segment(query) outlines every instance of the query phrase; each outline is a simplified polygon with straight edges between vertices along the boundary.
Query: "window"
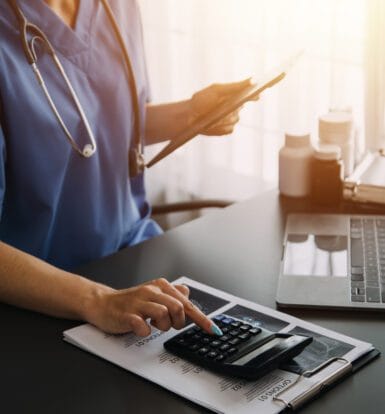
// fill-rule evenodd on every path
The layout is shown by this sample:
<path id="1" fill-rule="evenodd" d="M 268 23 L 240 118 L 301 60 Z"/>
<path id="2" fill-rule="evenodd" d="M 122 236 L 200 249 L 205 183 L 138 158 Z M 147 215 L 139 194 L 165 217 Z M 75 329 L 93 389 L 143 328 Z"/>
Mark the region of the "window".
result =
<path id="1" fill-rule="evenodd" d="M 285 131 L 311 131 L 313 140 L 317 139 L 319 115 L 326 113 L 331 108 L 347 108 L 352 111 L 357 128 L 358 150 L 362 152 L 365 145 L 365 114 L 370 121 L 364 108 L 370 106 L 371 130 L 375 119 L 377 125 L 375 147 L 384 121 L 377 115 L 383 111 L 383 90 L 380 98 L 373 92 L 384 72 L 383 49 L 378 50 L 378 45 L 383 35 L 385 5 L 379 0 L 241 0 L 158 0 L 140 0 L 143 18 L 149 70 L 155 102 L 185 99 L 195 91 L 215 82 L 232 82 L 263 73 L 300 49 L 305 49 L 305 54 L 283 82 L 263 95 L 259 102 L 247 104 L 241 115 L 241 121 L 231 138 L 198 138 L 188 144 L 150 174 L 154 175 L 166 170 L 168 180 L 199 193 L 199 187 L 212 168 L 226 169 L 241 174 L 276 182 L 278 175 L 278 152 L 283 143 Z M 368 52 L 371 58 L 368 66 Z M 379 74 L 379 60 L 382 66 Z"/>

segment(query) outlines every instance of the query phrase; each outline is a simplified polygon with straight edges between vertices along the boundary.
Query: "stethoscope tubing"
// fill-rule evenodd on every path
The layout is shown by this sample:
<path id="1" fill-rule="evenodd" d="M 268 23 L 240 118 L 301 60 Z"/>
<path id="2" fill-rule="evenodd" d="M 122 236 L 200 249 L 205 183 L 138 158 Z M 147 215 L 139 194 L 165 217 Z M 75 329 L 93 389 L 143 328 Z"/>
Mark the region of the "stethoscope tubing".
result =
<path id="1" fill-rule="evenodd" d="M 52 45 L 46 35 L 39 27 L 34 24 L 29 22 L 17 3 L 17 0 L 8 0 L 8 1 L 18 20 L 23 49 L 28 62 L 31 66 L 37 80 L 42 89 L 52 111 L 63 131 L 67 139 L 75 151 L 84 157 L 89 158 L 96 152 L 97 148 L 96 140 L 85 112 L 73 87 Z M 37 64 L 37 55 L 35 49 L 35 45 L 37 41 L 42 42 L 53 61 L 60 74 L 64 80 L 87 132 L 90 142 L 81 149 L 76 142 L 65 123 L 51 95 Z M 100 0 L 105 10 L 121 49 L 126 68 L 126 73 L 132 101 L 134 116 L 134 138 L 133 147 L 130 151 L 129 158 L 130 178 L 142 173 L 145 166 L 144 161 L 141 134 L 140 107 L 134 71 L 131 62 L 124 40 L 113 12 L 107 0 Z M 28 32 L 33 36 L 30 42 L 28 40 Z"/>

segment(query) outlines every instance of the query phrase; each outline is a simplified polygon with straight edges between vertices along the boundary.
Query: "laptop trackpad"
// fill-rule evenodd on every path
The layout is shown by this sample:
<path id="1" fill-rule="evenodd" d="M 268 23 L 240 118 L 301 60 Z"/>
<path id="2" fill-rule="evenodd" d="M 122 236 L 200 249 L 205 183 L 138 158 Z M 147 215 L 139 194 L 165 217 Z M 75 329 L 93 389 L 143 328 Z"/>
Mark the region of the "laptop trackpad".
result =
<path id="1" fill-rule="evenodd" d="M 287 228 L 283 261 L 281 270 L 280 283 L 277 300 L 281 304 L 312 305 L 317 306 L 321 304 L 328 306 L 337 306 L 348 302 L 349 298 L 348 257 L 348 222 L 339 216 L 320 216 L 295 216 L 290 218 Z"/>
<path id="2" fill-rule="evenodd" d="M 314 306 L 324 306 L 335 307 L 346 306 L 350 304 L 350 298 L 349 279 L 344 277 L 313 277 L 291 276 L 280 278 L 280 284 L 277 296 L 277 302 L 282 305 L 290 305 L 311 307 Z"/>
<path id="3" fill-rule="evenodd" d="M 347 277 L 348 273 L 347 265 L 348 261 L 348 241 L 347 236 L 339 235 L 320 235 L 308 233 L 309 234 L 288 234 L 285 251 L 283 267 L 283 275 L 286 276 L 294 275 L 299 276 L 336 277 Z"/>
<path id="4" fill-rule="evenodd" d="M 347 264 L 348 260 L 348 241 L 346 236 L 334 235 L 318 235 L 310 234 L 296 235 L 289 234 L 286 241 L 286 246 L 283 267 L 283 274 L 281 277 L 281 287 L 285 291 L 286 303 L 293 303 L 299 305 L 307 305 L 312 304 L 316 306 L 321 303 L 324 305 L 337 306 L 348 300 L 347 294 L 348 294 Z"/>

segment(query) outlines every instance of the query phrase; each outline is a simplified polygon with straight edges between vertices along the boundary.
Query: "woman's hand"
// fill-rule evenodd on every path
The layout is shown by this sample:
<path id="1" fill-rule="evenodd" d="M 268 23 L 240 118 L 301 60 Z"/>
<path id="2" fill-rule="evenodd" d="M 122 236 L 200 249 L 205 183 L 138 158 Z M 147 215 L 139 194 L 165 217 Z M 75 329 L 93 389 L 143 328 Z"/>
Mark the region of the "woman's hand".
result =
<path id="1" fill-rule="evenodd" d="M 203 329 L 209 333 L 222 333 L 215 330 L 219 328 L 196 307 L 188 300 L 189 290 L 185 285 L 172 285 L 165 279 L 161 278 L 132 288 L 122 290 L 102 289 L 90 303 L 88 307 L 89 311 L 87 316 L 87 320 L 105 332 L 114 333 L 123 333 L 132 331 L 139 336 L 148 336 L 151 332 L 150 324 L 164 332 L 171 328 L 180 329 L 185 326 L 185 319 L 187 315 Z"/>
<path id="2" fill-rule="evenodd" d="M 190 101 L 191 107 L 191 115 L 189 121 L 190 124 L 200 117 L 211 111 L 220 104 L 230 95 L 240 91 L 246 87 L 251 85 L 251 79 L 247 79 L 243 81 L 234 83 L 218 84 L 214 84 L 194 94 Z M 200 134 L 211 136 L 216 136 L 229 134 L 233 132 L 235 126 L 239 120 L 239 112 L 241 108 L 231 113 L 215 124 L 201 131 Z"/>
<path id="3" fill-rule="evenodd" d="M 252 84 L 250 78 L 240 82 L 221 84 L 214 84 L 202 90 L 197 92 L 189 99 L 183 101 L 165 104 L 147 105 L 146 112 L 145 139 L 146 145 L 154 144 L 160 142 L 172 139 L 181 134 L 193 124 L 196 120 L 205 115 L 219 105 L 231 95 L 238 92 Z M 200 134 L 215 136 L 228 134 L 233 132 L 234 127 L 239 120 L 239 112 L 241 108 L 237 109 L 216 123 L 198 132 Z M 258 100 L 260 97 L 256 97 L 251 100 Z"/>

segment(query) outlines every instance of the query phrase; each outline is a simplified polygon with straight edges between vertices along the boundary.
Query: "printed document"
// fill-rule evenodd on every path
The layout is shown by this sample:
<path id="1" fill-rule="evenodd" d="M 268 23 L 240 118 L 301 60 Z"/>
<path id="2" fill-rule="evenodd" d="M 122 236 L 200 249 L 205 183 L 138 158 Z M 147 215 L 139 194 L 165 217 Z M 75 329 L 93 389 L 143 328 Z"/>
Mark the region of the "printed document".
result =
<path id="1" fill-rule="evenodd" d="M 256 381 L 250 381 L 218 375 L 168 353 L 163 347 L 164 342 L 179 332 L 174 330 L 163 332 L 153 329 L 151 335 L 144 338 L 138 337 L 131 333 L 116 335 L 106 334 L 87 323 L 64 332 L 64 339 L 77 346 L 147 379 L 177 394 L 218 413 L 278 413 L 286 407 L 280 402 L 272 398 L 289 387 L 285 398 L 298 395 L 311 389 L 332 373 L 338 370 L 345 361 L 352 362 L 373 349 L 371 344 L 334 332 L 266 307 L 247 301 L 184 277 L 172 282 L 187 285 L 190 290 L 190 298 L 209 318 L 222 313 L 249 323 L 272 331 L 307 335 L 313 337 L 313 341 L 302 353 L 285 365 Z M 300 377 L 305 371 L 313 370 L 325 362 L 336 357 L 341 358 L 310 378 Z"/>

